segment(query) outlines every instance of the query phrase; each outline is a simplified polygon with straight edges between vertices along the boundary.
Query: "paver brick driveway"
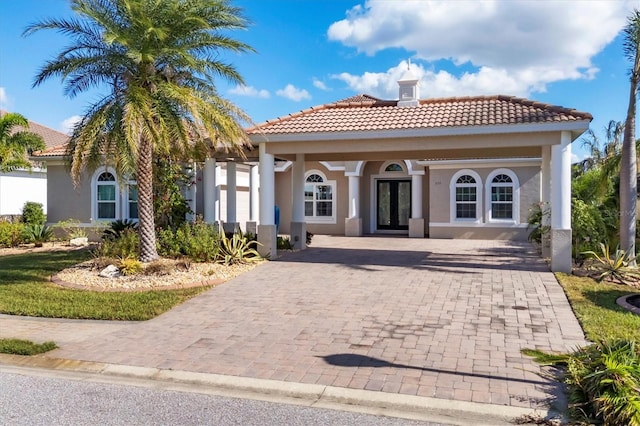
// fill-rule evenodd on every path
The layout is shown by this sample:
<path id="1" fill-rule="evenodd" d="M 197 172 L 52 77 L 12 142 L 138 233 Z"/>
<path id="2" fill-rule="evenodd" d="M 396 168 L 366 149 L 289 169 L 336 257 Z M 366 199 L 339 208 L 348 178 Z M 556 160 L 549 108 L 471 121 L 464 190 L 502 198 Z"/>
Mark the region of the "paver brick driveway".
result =
<path id="1" fill-rule="evenodd" d="M 371 237 L 357 238 L 316 236 L 310 248 L 302 252 L 288 253 L 202 295 L 153 320 L 129 326 L 80 342 L 73 342 L 50 355 L 65 358 L 319 384 L 396 393 L 528 407 L 539 406 L 555 391 L 554 386 L 538 375 L 539 367 L 519 352 L 523 347 L 564 352 L 586 342 L 559 284 L 528 244 L 492 241 L 416 239 Z"/>

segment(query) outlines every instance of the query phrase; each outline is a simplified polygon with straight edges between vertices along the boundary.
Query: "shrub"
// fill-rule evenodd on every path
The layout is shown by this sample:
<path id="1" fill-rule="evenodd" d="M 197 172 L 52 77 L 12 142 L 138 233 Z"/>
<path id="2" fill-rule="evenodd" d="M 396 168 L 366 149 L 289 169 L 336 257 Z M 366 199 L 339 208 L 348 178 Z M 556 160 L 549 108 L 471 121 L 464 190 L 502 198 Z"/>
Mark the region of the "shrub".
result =
<path id="1" fill-rule="evenodd" d="M 534 205 L 529 209 L 529 213 L 527 221 L 528 223 L 527 227 L 529 231 L 528 239 L 529 241 L 541 245 L 543 237 L 547 235 L 550 230 L 550 225 L 543 225 L 543 219 L 549 219 L 550 211 L 549 207 L 543 203 L 539 203 Z"/>
<path id="2" fill-rule="evenodd" d="M 255 241 L 250 241 L 240 233 L 236 233 L 230 238 L 224 237 L 221 242 L 221 257 L 225 265 L 250 262 L 262 260 L 256 249 L 258 243 Z"/>
<path id="3" fill-rule="evenodd" d="M 282 237 L 278 236 L 277 239 L 277 249 L 280 250 L 289 250 L 293 249 L 293 247 L 291 243 L 290 238 L 286 237 Z"/>
<path id="4" fill-rule="evenodd" d="M 122 220 L 117 220 L 110 223 L 108 228 L 103 232 L 102 239 L 109 239 L 113 240 L 121 237 L 123 232 L 127 230 L 137 231 L 138 227 L 138 223 L 132 220 L 128 219 Z"/>
<path id="5" fill-rule="evenodd" d="M 26 202 L 23 207 L 22 212 L 22 220 L 25 224 L 32 225 L 44 225 L 46 221 L 46 216 L 43 210 L 43 206 L 41 203 L 33 202 Z"/>
<path id="6" fill-rule="evenodd" d="M 94 254 L 97 257 L 122 258 L 136 258 L 139 256 L 140 248 L 140 240 L 138 232 L 133 229 L 126 229 L 120 233 L 120 237 L 116 239 L 107 238 L 102 241 Z"/>
<path id="7" fill-rule="evenodd" d="M 69 240 L 77 238 L 86 238 L 87 234 L 86 229 L 80 226 L 80 221 L 76 219 L 69 219 L 62 221 L 60 221 L 54 226 L 61 229 L 65 232 L 66 236 Z"/>
<path id="8" fill-rule="evenodd" d="M 169 229 L 165 229 L 157 233 L 158 252 L 163 256 L 171 257 L 175 258 L 185 256 L 196 262 L 208 262 L 217 260 L 220 252 L 220 235 L 215 226 L 200 222 L 194 224 L 184 223 L 174 231 Z"/>
<path id="9" fill-rule="evenodd" d="M 129 257 L 121 258 L 118 263 L 118 267 L 122 275 L 127 276 L 140 274 L 143 270 L 143 266 L 142 262 L 135 258 Z"/>
<path id="10" fill-rule="evenodd" d="M 24 230 L 25 226 L 23 223 L 0 221 L 0 247 L 14 247 L 25 242 L 25 232 Z"/>
<path id="11" fill-rule="evenodd" d="M 573 250 L 574 258 L 578 258 L 582 252 L 593 250 L 597 250 L 599 243 L 607 240 L 607 229 L 599 206 L 574 198 L 573 197 L 571 206 L 572 224 Z"/>
<path id="12" fill-rule="evenodd" d="M 40 224 L 27 224 L 24 228 L 25 241 L 29 242 L 34 243 L 36 247 L 42 247 L 44 243 L 53 240 L 53 232 L 51 228 L 47 226 Z"/>
<path id="13" fill-rule="evenodd" d="M 537 362 L 550 365 L 566 365 L 566 373 L 564 381 L 568 386 L 570 409 L 574 417 L 585 417 L 588 422 L 596 421 L 605 425 L 619 425 L 640 426 L 640 345 L 632 340 L 619 340 L 610 342 L 600 342 L 577 350 L 571 354 L 555 355 L 546 354 L 538 351 L 523 351 L 527 354 L 534 356 Z"/>

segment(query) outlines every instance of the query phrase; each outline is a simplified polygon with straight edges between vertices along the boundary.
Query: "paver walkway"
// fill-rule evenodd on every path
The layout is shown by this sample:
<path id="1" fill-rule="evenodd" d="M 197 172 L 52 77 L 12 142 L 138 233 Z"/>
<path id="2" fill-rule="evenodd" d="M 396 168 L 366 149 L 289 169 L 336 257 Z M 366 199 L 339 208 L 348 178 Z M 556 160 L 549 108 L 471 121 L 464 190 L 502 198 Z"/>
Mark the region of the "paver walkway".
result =
<path id="1" fill-rule="evenodd" d="M 94 336 L 88 330 L 82 339 L 69 339 L 50 356 L 72 359 L 270 379 L 526 407 L 539 407 L 558 389 L 537 374 L 541 368 L 519 352 L 523 347 L 565 352 L 585 343 L 584 336 L 559 284 L 528 244 L 494 241 L 416 239 L 375 237 L 357 238 L 316 236 L 310 248 L 302 252 L 288 253 L 183 304 L 153 320 L 109 329 L 96 326 Z M 25 320 L 1 317 L 2 332 Z"/>

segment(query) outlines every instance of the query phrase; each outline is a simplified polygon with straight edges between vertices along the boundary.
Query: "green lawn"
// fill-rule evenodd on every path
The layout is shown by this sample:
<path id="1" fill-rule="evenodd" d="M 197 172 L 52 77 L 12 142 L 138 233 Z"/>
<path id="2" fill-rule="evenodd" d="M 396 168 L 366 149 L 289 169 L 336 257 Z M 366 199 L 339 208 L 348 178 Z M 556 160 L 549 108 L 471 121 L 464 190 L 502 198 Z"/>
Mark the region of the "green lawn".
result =
<path id="1" fill-rule="evenodd" d="M 177 290 L 138 292 L 100 292 L 66 289 L 55 286 L 48 281 L 49 277 L 65 268 L 88 259 L 91 255 L 85 251 L 78 251 L 62 252 L 49 252 L 29 253 L 0 257 L 0 313 L 43 317 L 110 320 L 147 320 L 160 314 L 210 288 L 200 287 Z"/>
<path id="2" fill-rule="evenodd" d="M 630 312 L 619 306 L 615 302 L 618 297 L 633 293 L 640 293 L 640 289 L 604 282 L 599 283 L 590 278 L 561 274 L 556 274 L 557 278 L 564 289 L 575 313 L 588 339 L 595 342 L 605 339 L 624 339 L 640 341 L 640 316 Z"/>

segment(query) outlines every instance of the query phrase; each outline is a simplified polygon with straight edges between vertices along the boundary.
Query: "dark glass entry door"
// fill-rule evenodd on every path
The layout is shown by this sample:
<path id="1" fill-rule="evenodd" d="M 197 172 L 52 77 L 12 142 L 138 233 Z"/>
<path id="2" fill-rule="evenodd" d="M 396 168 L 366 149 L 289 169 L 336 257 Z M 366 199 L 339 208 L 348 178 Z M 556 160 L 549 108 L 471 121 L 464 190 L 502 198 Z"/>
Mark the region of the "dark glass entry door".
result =
<path id="1" fill-rule="evenodd" d="M 411 209 L 411 180 L 377 180 L 377 230 L 408 230 L 408 226 Z"/>

